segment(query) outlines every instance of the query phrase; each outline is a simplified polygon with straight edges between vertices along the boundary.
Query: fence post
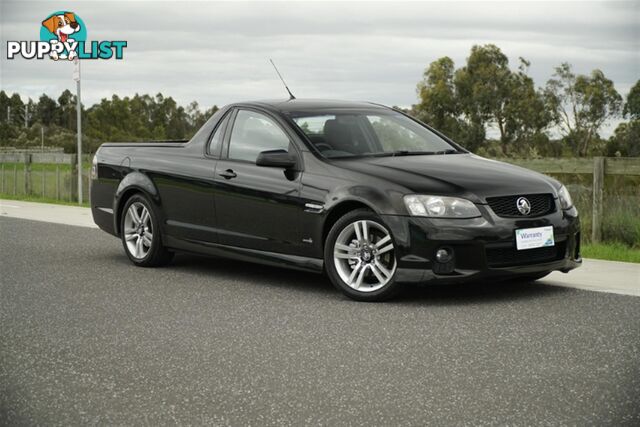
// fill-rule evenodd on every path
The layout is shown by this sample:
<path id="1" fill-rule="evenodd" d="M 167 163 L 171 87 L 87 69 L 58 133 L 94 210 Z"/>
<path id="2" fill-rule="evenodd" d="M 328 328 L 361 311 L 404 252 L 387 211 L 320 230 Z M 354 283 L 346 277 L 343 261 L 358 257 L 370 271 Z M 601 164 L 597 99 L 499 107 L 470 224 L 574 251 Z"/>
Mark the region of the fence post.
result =
<path id="1" fill-rule="evenodd" d="M 1 165 L 2 184 L 2 193 L 5 193 L 5 179 L 4 168 L 4 164 Z"/>
<path id="2" fill-rule="evenodd" d="M 70 201 L 74 200 L 75 195 L 75 201 L 79 201 L 78 195 L 77 176 L 78 172 L 77 161 L 77 154 L 73 154 L 71 158 L 72 163 L 69 187 L 69 193 Z"/>
<path id="3" fill-rule="evenodd" d="M 45 196 L 45 185 L 46 179 L 45 181 L 46 175 L 46 169 L 44 164 L 41 173 L 41 184 L 42 182 L 41 192 L 43 199 Z"/>
<path id="4" fill-rule="evenodd" d="M 92 166 L 89 166 L 87 169 L 86 182 L 86 186 L 83 187 L 86 189 L 86 196 L 84 199 L 85 202 L 90 202 L 90 196 L 91 176 L 91 172 Z"/>
<path id="5" fill-rule="evenodd" d="M 60 200 L 60 173 L 59 166 L 60 165 L 56 164 L 56 200 Z"/>
<path id="6" fill-rule="evenodd" d="M 14 165 L 14 169 L 13 186 L 13 194 L 16 195 L 17 193 L 17 163 L 15 163 Z"/>
<path id="7" fill-rule="evenodd" d="M 24 194 L 27 195 L 31 193 L 31 156 L 30 154 L 26 154 L 25 153 L 24 158 Z"/>
<path id="8" fill-rule="evenodd" d="M 594 157 L 593 180 L 593 196 L 592 227 L 592 242 L 597 243 L 601 241 L 602 235 L 602 231 L 603 197 L 604 176 L 605 168 L 605 157 Z"/>

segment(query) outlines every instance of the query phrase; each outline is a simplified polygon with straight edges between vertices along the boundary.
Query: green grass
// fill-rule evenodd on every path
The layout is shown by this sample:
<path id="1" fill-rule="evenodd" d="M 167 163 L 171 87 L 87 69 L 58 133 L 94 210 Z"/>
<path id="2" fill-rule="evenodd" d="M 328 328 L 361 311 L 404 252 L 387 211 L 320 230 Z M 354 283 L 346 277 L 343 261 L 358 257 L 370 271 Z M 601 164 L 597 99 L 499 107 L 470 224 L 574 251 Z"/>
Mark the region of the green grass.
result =
<path id="1" fill-rule="evenodd" d="M 27 196 L 23 194 L 19 194 L 17 195 L 0 193 L 0 199 L 9 200 L 16 200 L 32 202 L 45 203 L 63 205 L 71 206 L 75 206 L 90 207 L 89 203 L 86 199 L 82 205 L 80 205 L 76 202 L 65 200 L 57 200 L 54 198 L 44 197 L 33 195 Z"/>
<path id="2" fill-rule="evenodd" d="M 586 258 L 591 258 L 615 261 L 619 261 L 636 263 L 640 263 L 640 249 L 636 248 L 632 248 L 622 243 L 602 243 L 598 244 L 584 244 L 581 249 L 582 256 Z"/>

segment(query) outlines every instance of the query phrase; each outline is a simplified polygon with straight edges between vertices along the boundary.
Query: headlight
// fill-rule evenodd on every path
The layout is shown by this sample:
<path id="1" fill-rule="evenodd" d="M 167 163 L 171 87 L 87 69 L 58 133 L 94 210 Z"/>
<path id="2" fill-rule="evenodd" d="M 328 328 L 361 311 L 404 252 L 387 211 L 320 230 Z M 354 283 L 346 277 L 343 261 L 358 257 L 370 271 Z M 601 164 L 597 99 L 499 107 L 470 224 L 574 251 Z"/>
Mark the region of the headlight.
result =
<path id="1" fill-rule="evenodd" d="M 558 190 L 558 196 L 560 203 L 562 209 L 565 210 L 570 208 L 574 205 L 573 204 L 571 197 L 568 191 L 564 185 Z"/>
<path id="2" fill-rule="evenodd" d="M 471 201 L 464 199 L 452 197 L 423 195 L 408 195 L 404 197 L 404 202 L 411 215 L 416 216 L 447 218 L 470 218 L 482 216 L 477 208 Z"/>
<path id="3" fill-rule="evenodd" d="M 93 157 L 91 171 L 91 179 L 96 179 L 97 177 L 97 165 L 98 167 L 97 155 L 94 155 Z"/>

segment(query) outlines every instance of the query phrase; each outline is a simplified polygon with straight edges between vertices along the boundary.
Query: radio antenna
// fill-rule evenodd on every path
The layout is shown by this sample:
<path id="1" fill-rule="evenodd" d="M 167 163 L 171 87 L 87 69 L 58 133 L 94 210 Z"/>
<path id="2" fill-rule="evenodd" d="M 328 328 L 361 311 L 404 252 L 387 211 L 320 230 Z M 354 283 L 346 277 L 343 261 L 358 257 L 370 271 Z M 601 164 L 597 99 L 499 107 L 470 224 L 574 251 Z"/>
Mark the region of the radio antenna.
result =
<path id="1" fill-rule="evenodd" d="M 292 93 L 288 87 L 285 81 L 280 73 L 277 68 L 275 64 L 272 59 L 269 59 L 277 74 L 282 82 L 290 97 L 290 101 L 291 100 L 297 99 L 296 98 Z"/>

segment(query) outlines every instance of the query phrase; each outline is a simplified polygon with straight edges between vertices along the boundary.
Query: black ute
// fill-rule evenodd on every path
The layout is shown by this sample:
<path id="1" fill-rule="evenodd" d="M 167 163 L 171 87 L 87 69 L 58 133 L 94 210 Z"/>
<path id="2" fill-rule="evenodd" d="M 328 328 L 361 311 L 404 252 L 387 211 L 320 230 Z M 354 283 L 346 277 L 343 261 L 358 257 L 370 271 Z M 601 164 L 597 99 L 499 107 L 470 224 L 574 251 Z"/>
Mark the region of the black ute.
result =
<path id="1" fill-rule="evenodd" d="M 337 288 L 354 299 L 372 301 L 390 298 L 402 283 L 453 283 L 489 277 L 536 279 L 556 270 L 567 272 L 581 264 L 579 249 L 580 231 L 578 214 L 566 189 L 556 180 L 522 168 L 478 157 L 428 126 L 400 112 L 373 103 L 297 100 L 238 103 L 219 110 L 189 142 L 103 144 L 94 158 L 91 188 L 91 209 L 97 226 L 121 239 L 130 261 L 139 266 L 157 266 L 169 263 L 174 251 L 188 251 L 326 273 Z"/>

